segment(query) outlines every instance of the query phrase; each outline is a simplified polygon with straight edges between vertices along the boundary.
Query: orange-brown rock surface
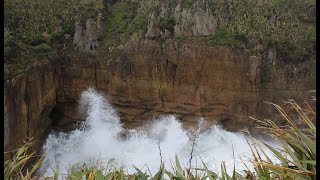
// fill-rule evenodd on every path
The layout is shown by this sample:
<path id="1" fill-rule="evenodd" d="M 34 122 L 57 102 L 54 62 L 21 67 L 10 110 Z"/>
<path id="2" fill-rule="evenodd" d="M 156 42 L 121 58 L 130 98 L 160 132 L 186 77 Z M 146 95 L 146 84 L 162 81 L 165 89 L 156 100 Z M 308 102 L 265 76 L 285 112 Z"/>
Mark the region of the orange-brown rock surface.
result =
<path id="1" fill-rule="evenodd" d="M 64 113 L 58 124 L 62 125 L 83 119 L 78 112 L 78 104 L 81 92 L 89 87 L 94 87 L 105 95 L 117 110 L 120 117 L 127 127 L 131 127 L 142 124 L 161 115 L 174 114 L 188 126 L 194 124 L 200 117 L 204 117 L 208 122 L 220 122 L 226 129 L 235 130 L 245 127 L 251 128 L 253 122 L 247 116 L 260 117 L 270 115 L 271 109 L 262 104 L 264 100 L 278 103 L 293 98 L 297 100 L 305 99 L 308 91 L 315 89 L 315 62 L 309 61 L 298 65 L 294 65 L 272 60 L 270 53 L 259 56 L 249 56 L 239 50 L 217 47 L 211 47 L 198 44 L 177 42 L 163 43 L 145 40 L 138 43 L 128 43 L 120 48 L 119 56 L 115 58 L 110 51 L 111 47 L 104 49 L 104 53 L 97 54 L 90 57 L 71 58 L 54 63 L 49 62 L 35 65 L 27 72 L 5 82 L 4 101 L 4 146 L 5 151 L 15 149 L 22 143 L 26 136 L 34 136 L 39 143 L 45 137 L 53 121 L 48 116 L 57 103 L 60 107 L 56 110 Z M 260 72 L 263 59 L 269 57 L 271 63 L 269 71 L 271 78 L 267 88 L 263 88 L 260 81 Z"/>
<path id="2" fill-rule="evenodd" d="M 82 91 L 89 87 L 94 87 L 104 94 L 116 108 L 122 120 L 129 126 L 135 126 L 163 114 L 174 114 L 187 124 L 197 121 L 201 116 L 210 122 L 221 122 L 228 130 L 236 130 L 243 127 L 250 127 L 253 122 L 248 119 L 249 115 L 255 117 L 266 113 L 266 108 L 262 101 L 281 102 L 290 98 L 303 99 L 307 91 L 315 89 L 315 67 L 310 61 L 297 66 L 283 64 L 274 64 L 270 67 L 271 79 L 267 89 L 261 87 L 260 76 L 261 57 L 246 57 L 243 52 L 226 48 L 211 47 L 189 43 L 181 43 L 175 42 L 162 44 L 155 41 L 145 41 L 140 43 L 129 43 L 123 47 L 118 59 L 108 59 L 108 53 L 104 60 L 96 61 L 83 58 L 64 63 L 62 70 L 64 81 L 65 100 L 73 100 L 72 106 L 65 110 L 65 114 L 70 118 L 79 119 L 75 107 Z"/>
<path id="3" fill-rule="evenodd" d="M 55 105 L 56 101 L 57 79 L 54 63 L 49 62 L 41 62 L 43 63 L 35 64 L 28 68 L 27 72 L 4 82 L 4 151 L 13 150 L 21 146 L 26 139 L 26 137 L 34 137 L 38 145 L 40 145 L 48 132 L 49 132 L 51 124 L 51 120 L 48 116 L 50 112 Z M 37 149 L 40 146 L 36 146 Z"/>

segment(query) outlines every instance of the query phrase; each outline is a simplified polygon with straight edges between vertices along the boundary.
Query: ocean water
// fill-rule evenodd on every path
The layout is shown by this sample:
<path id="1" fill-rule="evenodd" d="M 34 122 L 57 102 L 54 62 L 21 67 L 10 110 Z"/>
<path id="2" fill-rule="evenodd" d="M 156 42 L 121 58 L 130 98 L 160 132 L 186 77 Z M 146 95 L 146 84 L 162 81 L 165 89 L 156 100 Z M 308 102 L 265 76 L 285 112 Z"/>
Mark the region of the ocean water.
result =
<path id="1" fill-rule="evenodd" d="M 229 132 L 217 125 L 213 125 L 210 129 L 204 129 L 205 120 L 199 119 L 198 128 L 192 129 L 183 129 L 180 120 L 172 115 L 165 115 L 154 120 L 142 127 L 126 131 L 126 137 L 123 136 L 124 129 L 121 123 L 116 111 L 107 100 L 104 96 L 93 89 L 88 89 L 82 93 L 79 110 L 86 117 L 86 121 L 82 124 L 81 128 L 66 133 L 62 132 L 52 131 L 48 137 L 43 147 L 45 158 L 39 171 L 46 176 L 53 176 L 53 168 L 58 165 L 60 173 L 67 174 L 70 168 L 70 165 L 86 163 L 88 166 L 102 164 L 108 167 L 125 167 L 125 171 L 129 173 L 137 172 L 133 166 L 152 173 L 153 175 L 157 172 L 162 161 L 167 169 L 172 169 L 172 165 L 175 161 L 175 156 L 178 157 L 181 165 L 186 168 L 190 166 L 190 158 L 192 153 L 191 167 L 203 168 L 202 161 L 207 165 L 209 169 L 220 173 L 220 163 L 225 162 L 228 172 L 232 173 L 235 164 L 236 171 L 240 172 L 246 169 L 242 162 L 248 162 L 251 156 L 251 151 L 244 134 L 236 132 Z M 267 154 L 275 161 L 277 161 L 270 151 L 266 148 L 262 146 Z M 274 141 L 269 141 L 268 144 L 278 148 L 281 147 Z M 249 137 L 249 143 L 254 143 L 252 142 Z"/>

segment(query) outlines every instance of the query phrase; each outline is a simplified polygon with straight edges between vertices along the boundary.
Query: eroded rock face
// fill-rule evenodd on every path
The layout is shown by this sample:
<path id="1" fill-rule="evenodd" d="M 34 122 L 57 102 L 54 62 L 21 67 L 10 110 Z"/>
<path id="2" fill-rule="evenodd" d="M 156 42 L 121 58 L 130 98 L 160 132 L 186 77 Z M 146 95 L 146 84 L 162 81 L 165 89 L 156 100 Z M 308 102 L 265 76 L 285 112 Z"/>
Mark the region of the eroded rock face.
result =
<path id="1" fill-rule="evenodd" d="M 185 42 L 175 42 L 171 36 L 207 36 L 214 35 L 218 24 L 214 13 L 208 8 L 213 1 L 194 1 L 190 7 L 181 8 L 181 1 L 177 0 L 174 4 L 173 15 L 176 21 L 173 32 L 159 28 L 159 18 L 168 15 L 168 3 L 162 3 L 159 17 L 155 13 L 150 14 L 146 38 L 159 40 L 164 42 L 145 40 L 134 43 L 129 40 L 126 44 L 115 47 L 108 47 L 100 51 L 95 51 L 99 46 L 99 41 L 104 29 L 101 13 L 95 22 L 92 18 L 87 20 L 85 26 L 76 21 L 73 46 L 83 54 L 89 53 L 91 57 L 71 57 L 59 62 L 44 62 L 31 66 L 27 72 L 4 82 L 4 151 L 11 151 L 21 146 L 26 137 L 34 137 L 37 142 L 35 148 L 39 149 L 52 124 L 56 125 L 65 126 L 84 119 L 78 111 L 79 99 L 83 91 L 90 87 L 94 87 L 106 96 L 115 108 L 126 127 L 135 127 L 162 115 L 171 114 L 175 115 L 182 120 L 185 126 L 194 126 L 202 116 L 208 122 L 220 122 L 227 130 L 238 130 L 245 127 L 251 129 L 255 123 L 248 116 L 261 118 L 273 116 L 275 109 L 263 103 L 264 100 L 282 105 L 283 100 L 293 99 L 301 101 L 310 97 L 308 91 L 315 89 L 316 70 L 315 61 L 306 61 L 298 65 L 279 61 L 274 50 L 268 49 L 261 44 L 257 44 L 255 49 L 260 53 L 253 55 L 248 54 L 243 51 L 228 48 L 214 47 Z M 226 20 L 230 14 L 230 7 L 227 2 L 223 7 L 223 16 Z M 277 123 L 284 123 L 280 119 L 275 118 Z M 261 76 L 267 74 L 267 78 Z M 127 0 L 133 2 L 136 0 Z"/>
<path id="2" fill-rule="evenodd" d="M 48 62 L 34 65 L 25 73 L 5 82 L 4 97 L 4 150 L 9 151 L 21 146 L 26 137 L 35 137 L 38 147 L 42 146 L 42 141 L 46 136 L 53 121 L 57 116 L 59 121 L 53 123 L 63 126 L 84 119 L 78 111 L 78 104 L 81 93 L 89 87 L 94 87 L 106 96 L 115 108 L 126 127 L 135 127 L 162 115 L 171 114 L 175 115 L 182 120 L 185 126 L 194 126 L 202 116 L 207 122 L 220 122 L 227 130 L 238 130 L 245 127 L 251 129 L 254 123 L 248 116 L 261 118 L 273 116 L 275 109 L 263 103 L 263 100 L 281 104 L 283 100 L 293 99 L 301 101 L 310 97 L 308 91 L 315 89 L 315 61 L 307 61 L 299 65 L 295 65 L 273 60 L 275 56 L 268 52 L 264 56 L 246 56 L 243 52 L 226 48 L 212 47 L 188 43 L 175 42 L 165 43 L 145 40 L 138 43 L 127 42 L 122 48 L 116 48 L 120 51 L 119 59 L 113 60 L 108 59 L 112 53 L 99 57 L 72 58 L 59 63 Z M 268 71 L 271 77 L 266 88 L 262 88 L 260 80 L 262 60 L 268 60 Z M 281 121 L 276 118 L 277 123 L 284 123 Z"/>
<path id="3" fill-rule="evenodd" d="M 145 37 L 148 38 L 152 38 L 159 37 L 160 35 L 160 29 L 157 24 L 158 18 L 157 20 L 156 16 L 154 12 L 152 14 L 151 12 L 148 22 L 148 26 L 147 31 Z"/>
<path id="4" fill-rule="evenodd" d="M 104 28 L 103 18 L 102 13 L 99 13 L 97 21 L 95 21 L 92 19 L 88 19 L 86 22 L 85 26 L 83 27 L 79 21 L 75 21 L 75 31 L 74 35 L 73 42 L 75 48 L 88 53 L 89 52 L 95 52 L 95 50 L 99 45 L 98 38 L 102 35 Z"/>
<path id="5" fill-rule="evenodd" d="M 178 5 L 175 10 L 175 19 L 177 19 L 177 22 L 174 28 L 175 37 L 176 36 L 205 36 L 214 35 L 217 27 L 217 22 L 216 18 L 212 15 L 208 9 L 204 9 L 204 10 L 200 8 L 195 11 L 196 10 L 189 9 L 185 9 L 181 10 L 179 5 Z"/>
<path id="6" fill-rule="evenodd" d="M 186 8 L 181 6 L 181 1 L 175 1 L 175 3 L 170 4 L 166 2 L 161 3 L 161 9 L 158 17 L 154 12 L 150 14 L 148 24 L 148 28 L 147 32 L 145 36 L 148 38 L 154 38 L 159 37 L 161 33 L 160 28 L 160 18 L 164 18 L 168 17 L 171 13 L 175 20 L 174 31 L 173 33 L 175 37 L 184 36 L 190 36 L 194 37 L 201 36 L 207 36 L 214 35 L 217 27 L 218 27 L 218 23 L 217 19 L 211 9 L 209 3 L 212 3 L 212 1 L 197 1 L 193 2 L 191 6 Z M 168 9 L 172 9 L 172 12 L 169 12 L 168 13 Z"/>
<path id="7" fill-rule="evenodd" d="M 47 116 L 55 105 L 56 101 L 57 78 L 54 64 L 49 62 L 32 65 L 26 73 L 19 75 L 11 80 L 4 81 L 4 151 L 14 150 L 24 144 L 23 141 L 28 137 L 34 137 L 37 142 L 35 148 L 38 149 L 50 129 L 51 123 L 51 119 Z"/>
<path id="8" fill-rule="evenodd" d="M 94 87 L 106 95 L 117 110 L 121 118 L 128 127 L 142 124 L 151 119 L 166 114 L 174 114 L 188 125 L 194 124 L 200 117 L 204 117 L 208 122 L 219 122 L 229 130 L 237 130 L 244 127 L 250 127 L 254 124 L 247 116 L 259 117 L 272 114 L 272 108 L 263 104 L 264 100 L 277 103 L 290 99 L 305 99 L 307 91 L 315 89 L 315 66 L 307 62 L 298 66 L 283 64 L 275 64 L 270 67 L 271 79 L 267 88 L 262 88 L 260 80 L 261 57 L 251 56 L 247 58 L 242 52 L 225 48 L 210 47 L 192 44 L 175 42 L 162 44 L 154 41 L 144 41 L 143 43 L 127 44 L 123 49 L 121 59 L 110 61 L 94 61 L 86 59 L 66 62 L 61 70 L 64 77 L 64 90 L 66 99 L 74 100 L 64 114 L 70 118 L 62 123 L 68 122 L 72 116 L 75 121 L 81 118 L 77 113 L 75 108 L 82 91 L 89 87 Z"/>

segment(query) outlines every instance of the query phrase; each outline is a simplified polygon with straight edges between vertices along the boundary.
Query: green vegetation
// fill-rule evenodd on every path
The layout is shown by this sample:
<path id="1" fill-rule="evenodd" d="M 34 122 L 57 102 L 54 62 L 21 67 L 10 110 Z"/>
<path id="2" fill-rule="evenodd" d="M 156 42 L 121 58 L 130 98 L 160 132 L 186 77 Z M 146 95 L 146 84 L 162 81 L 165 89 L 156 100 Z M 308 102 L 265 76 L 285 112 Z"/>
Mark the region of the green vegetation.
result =
<path id="1" fill-rule="evenodd" d="M 142 10 L 152 12 L 156 11 L 160 9 L 160 0 L 144 0 L 139 2 Z"/>
<path id="2" fill-rule="evenodd" d="M 181 3 L 181 5 L 182 9 L 186 9 L 191 7 L 193 4 L 193 0 L 182 0 Z"/>
<path id="3" fill-rule="evenodd" d="M 165 30 L 165 29 L 169 31 L 172 35 L 174 32 L 174 26 L 176 25 L 176 21 L 173 13 L 174 12 L 174 8 L 172 0 L 169 0 L 168 2 L 168 6 L 167 15 L 163 17 L 160 17 L 159 26 L 161 30 Z"/>
<path id="4" fill-rule="evenodd" d="M 263 88 L 267 88 L 268 86 L 268 84 L 271 80 L 271 75 L 270 68 L 271 68 L 269 64 L 267 62 L 263 61 L 260 68 L 260 83 L 262 87 Z"/>
<path id="5" fill-rule="evenodd" d="M 62 0 L 50 1 L 33 0 L 29 1 L 17 0 L 5 0 L 4 25 L 4 75 L 5 79 L 9 78 L 24 71 L 31 62 L 47 59 L 56 59 L 63 54 L 69 54 L 60 50 L 66 51 L 65 45 L 71 42 L 74 31 L 74 21 L 78 20 L 84 25 L 86 18 L 97 18 L 99 12 L 104 13 L 106 28 L 104 35 L 105 39 L 116 38 L 116 42 L 125 42 L 130 36 L 142 39 L 147 30 L 148 16 L 151 12 L 160 13 L 160 0 L 146 0 L 138 3 L 120 2 L 111 5 L 101 0 L 71 0 L 67 2 Z M 235 48 L 245 48 L 250 51 L 254 51 L 254 46 L 258 44 L 276 50 L 277 58 L 287 62 L 296 63 L 315 57 L 316 30 L 315 25 L 315 17 L 312 9 L 315 5 L 315 0 L 262 0 L 258 3 L 254 0 L 243 1 L 223 0 L 209 1 L 209 8 L 218 20 L 218 27 L 214 36 L 199 38 L 208 45 L 228 46 Z M 172 0 L 168 4 L 168 12 L 164 17 L 160 17 L 158 24 L 161 30 L 168 30 L 172 35 L 177 21 L 173 15 L 174 5 Z M 269 66 L 263 65 L 260 72 L 260 82 L 263 87 L 267 87 L 270 77 Z M 190 0 L 181 0 L 182 9 L 191 7 L 194 2 Z M 195 39 L 180 36 L 175 39 L 182 41 L 190 40 L 194 41 Z M 200 3 L 201 8 L 206 4 Z M 69 34 L 69 39 L 64 37 Z"/>
<path id="6" fill-rule="evenodd" d="M 4 56 L 5 58 L 9 58 L 10 56 L 14 54 L 15 46 L 13 39 L 13 37 L 12 37 L 10 32 L 6 29 L 4 29 Z"/>
<path id="7" fill-rule="evenodd" d="M 35 161 L 31 167 L 30 162 L 30 161 L 35 159 L 36 157 L 34 152 L 32 153 L 28 152 L 28 148 L 30 148 L 34 142 L 32 138 L 31 138 L 18 150 L 13 158 L 9 159 L 4 162 L 4 179 L 31 179 L 35 179 L 34 175 L 36 170 L 39 168 L 41 164 L 44 157 L 42 156 Z M 7 154 L 8 153 L 4 153 L 5 158 Z M 30 167 L 25 167 L 29 165 Z"/>
<path id="8" fill-rule="evenodd" d="M 120 2 L 110 5 L 107 10 L 106 17 L 106 30 L 104 36 L 105 38 L 118 37 L 126 41 L 130 35 L 137 34 L 142 38 L 147 31 L 148 17 L 149 13 L 158 10 L 160 5 L 160 0 L 146 0 L 138 3 Z"/>
<path id="9" fill-rule="evenodd" d="M 219 0 L 214 2 L 213 1 L 212 10 L 218 19 L 219 27 L 224 30 L 227 36 L 221 37 L 218 30 L 216 37 L 212 39 L 219 39 L 212 42 L 214 43 L 228 45 L 236 43 L 235 41 L 234 35 L 240 35 L 248 41 L 244 42 L 249 48 L 251 44 L 261 43 L 267 46 L 276 49 L 278 57 L 283 60 L 293 62 L 300 62 L 311 57 L 315 57 L 315 16 L 312 12 L 312 8 L 315 7 L 315 0 L 262 0 L 258 2 L 254 0 L 243 1 Z"/>
<path id="10" fill-rule="evenodd" d="M 139 32 L 140 30 L 144 35 L 147 31 L 147 22 L 148 24 L 147 14 L 144 12 L 140 12 L 142 13 L 138 13 L 133 20 L 131 24 L 129 24 L 128 30 L 127 32 L 131 34 L 135 32 Z"/>
<path id="11" fill-rule="evenodd" d="M 238 48 L 241 47 L 242 43 L 245 42 L 246 38 L 244 34 L 238 34 L 225 30 L 227 29 L 221 28 L 217 28 L 215 35 L 207 38 L 207 43 L 221 46 L 238 47 Z"/>
<path id="12" fill-rule="evenodd" d="M 133 20 L 135 16 L 135 8 L 131 5 L 127 3 L 117 3 L 110 6 L 110 9 L 108 9 L 107 17 L 107 28 L 105 32 L 106 37 L 115 36 L 113 35 L 121 34 L 125 33 L 127 30 L 129 25 Z"/>
<path id="13" fill-rule="evenodd" d="M 279 112 L 284 120 L 285 119 L 288 125 L 284 127 L 280 127 L 270 120 L 256 120 L 260 125 L 260 129 L 274 137 L 280 142 L 284 150 L 285 151 L 280 151 L 270 146 L 265 144 L 281 162 L 281 164 L 276 164 L 268 158 L 266 161 L 261 159 L 259 153 L 254 151 L 257 147 L 252 148 L 252 152 L 254 156 L 253 164 L 255 165 L 258 178 L 262 174 L 266 179 L 270 179 L 270 177 L 284 179 L 316 179 L 316 125 L 315 127 L 316 114 L 306 101 L 303 106 L 298 105 L 293 99 L 285 103 L 298 114 L 301 121 L 302 125 L 297 125 L 291 117 L 278 105 L 271 103 Z M 268 156 L 263 151 L 264 156 Z"/>
<path id="14" fill-rule="evenodd" d="M 176 36 L 175 38 L 178 40 L 184 41 L 188 39 L 188 37 L 184 35 L 180 35 L 182 36 Z"/>
<path id="15" fill-rule="evenodd" d="M 113 37 L 122 36 L 126 38 L 135 33 L 144 35 L 147 30 L 148 14 L 159 6 L 159 1 L 155 0 L 147 0 L 140 3 L 116 3 L 111 5 L 102 0 L 72 0 L 68 1 L 60 0 L 51 0 L 47 1 L 37 0 L 26 1 L 20 0 L 5 0 L 4 46 L 5 78 L 10 78 L 24 71 L 29 64 L 36 61 L 48 59 L 54 59 L 65 54 L 71 54 L 66 52 L 72 49 L 72 37 L 74 33 L 74 27 L 75 21 L 79 21 L 84 26 L 87 19 L 92 18 L 98 18 L 98 14 L 102 13 L 105 17 L 106 30 L 103 36 L 108 38 Z"/>
<path id="16" fill-rule="evenodd" d="M 310 45 L 311 44 L 305 44 L 307 45 L 305 46 L 300 46 L 297 44 L 293 44 L 288 41 L 281 41 L 275 43 L 274 46 L 280 57 L 281 58 L 288 61 L 293 60 L 294 63 L 296 63 L 300 61 L 309 57 L 310 55 L 306 49 L 306 46 Z"/>
<path id="17" fill-rule="evenodd" d="M 34 45 L 45 41 L 46 36 L 58 36 L 54 33 L 58 33 L 63 36 L 66 33 L 72 33 L 74 29 L 73 26 L 74 20 L 79 19 L 77 20 L 95 17 L 105 6 L 101 3 L 104 1 L 96 0 L 84 0 L 80 2 L 75 0 L 71 0 L 67 2 L 62 0 L 51 0 L 47 1 L 35 0 L 28 1 L 18 0 L 4 0 L 5 5 L 4 24 L 8 31 L 12 33 L 17 40 L 30 45 Z"/>
<path id="18" fill-rule="evenodd" d="M 174 30 L 174 27 L 176 23 L 175 18 L 171 15 L 167 15 L 169 16 L 161 17 L 160 16 L 160 20 L 159 25 L 162 30 L 166 29 L 167 30 L 171 32 L 175 31 Z"/>
<path id="19" fill-rule="evenodd" d="M 4 0 L 4 48 L 5 78 L 9 78 L 24 70 L 26 65 L 33 61 L 57 57 L 57 54 L 64 54 L 59 51 L 66 45 L 71 42 L 74 31 L 74 22 L 77 20 L 84 24 L 87 18 L 97 18 L 99 13 L 103 13 L 105 18 L 106 30 L 103 36 L 108 39 L 112 37 L 121 38 L 124 42 L 131 35 L 137 36 L 141 39 L 147 30 L 148 17 L 151 12 L 155 12 L 158 16 L 161 9 L 159 0 L 147 0 L 136 2 L 118 2 L 110 5 L 106 1 L 100 0 L 71 0 L 67 1 L 61 0 L 32 0 L 28 1 L 18 0 Z M 237 48 L 242 47 L 249 49 L 253 46 L 260 43 L 266 47 L 275 49 L 277 52 L 277 57 L 285 61 L 297 63 L 315 57 L 316 28 L 315 27 L 315 0 L 262 0 L 257 3 L 255 0 L 244 1 L 224 0 L 219 0 L 206 3 L 198 3 L 199 7 L 203 9 L 207 9 L 212 12 L 217 19 L 219 25 L 214 36 L 205 38 L 205 43 L 223 46 L 229 46 Z M 164 17 L 160 17 L 158 24 L 162 30 L 166 29 L 173 34 L 175 25 L 177 21 L 173 15 L 174 9 L 174 1 L 168 0 L 168 12 Z M 191 8 L 194 2 L 190 0 L 181 0 L 181 8 Z M 68 34 L 70 38 L 64 38 Z M 183 36 L 181 40 L 186 40 Z M 41 45 L 41 47 L 32 47 Z"/>
<path id="20" fill-rule="evenodd" d="M 57 57 L 58 51 L 65 43 L 70 42 L 73 38 L 66 39 L 64 35 L 72 36 L 74 32 L 74 22 L 77 20 L 83 20 L 89 18 L 97 17 L 99 12 L 103 12 L 105 5 L 102 0 L 71 0 L 67 1 L 61 0 L 50 0 L 46 1 L 38 0 L 32 0 L 28 1 L 20 0 L 4 0 L 4 10 L 4 48 L 5 78 L 9 78 L 19 73 L 23 72 L 27 65 L 34 61 L 53 58 Z"/>
<path id="21" fill-rule="evenodd" d="M 291 100 L 285 103 L 299 115 L 302 124 L 298 125 L 294 123 L 293 119 L 279 106 L 275 104 L 269 103 L 277 109 L 283 118 L 287 121 L 288 125 L 280 127 L 270 120 L 259 120 L 255 119 L 259 124 L 259 128 L 272 136 L 281 143 L 283 150 L 279 150 L 265 144 L 273 153 L 279 159 L 281 163 L 275 164 L 266 154 L 261 147 L 261 144 L 252 138 L 253 144 L 248 142 L 253 156 L 251 161 L 254 166 L 254 172 L 248 169 L 241 172 L 236 172 L 235 167 L 232 174 L 228 174 L 224 163 L 221 164 L 221 170 L 220 174 L 213 172 L 202 162 L 204 168 L 192 168 L 190 167 L 182 168 L 177 156 L 173 165 L 174 171 L 167 170 L 161 162 L 158 171 L 154 176 L 135 167 L 136 173 L 131 174 L 125 173 L 124 167 L 118 168 L 98 165 L 89 167 L 84 163 L 80 168 L 79 164 L 72 165 L 69 172 L 64 179 L 87 179 L 91 180 L 96 179 L 146 179 L 150 178 L 160 180 L 167 178 L 174 179 L 198 180 L 207 179 L 247 179 L 251 180 L 262 179 L 278 179 L 316 180 L 316 126 L 314 125 L 316 117 L 316 112 L 311 108 L 309 104 L 305 102 L 304 106 L 299 106 L 295 101 Z M 25 166 L 34 154 L 28 155 L 27 150 L 31 145 L 30 141 L 18 150 L 13 158 L 8 160 L 4 164 L 4 169 L 5 179 L 34 179 L 38 178 L 33 173 L 38 169 L 43 158 L 38 159 L 29 169 Z M 54 177 L 42 177 L 39 175 L 41 179 L 56 179 L 60 176 L 58 166 L 53 169 Z"/>

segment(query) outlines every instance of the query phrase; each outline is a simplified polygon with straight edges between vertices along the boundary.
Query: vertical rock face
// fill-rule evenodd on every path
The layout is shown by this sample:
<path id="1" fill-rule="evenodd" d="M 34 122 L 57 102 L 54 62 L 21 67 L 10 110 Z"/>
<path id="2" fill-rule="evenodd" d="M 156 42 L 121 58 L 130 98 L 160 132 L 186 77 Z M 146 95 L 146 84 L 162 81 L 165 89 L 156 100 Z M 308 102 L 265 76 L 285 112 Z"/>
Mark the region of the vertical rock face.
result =
<path id="1" fill-rule="evenodd" d="M 63 63 L 43 62 L 31 66 L 26 72 L 10 80 L 4 81 L 4 151 L 11 151 L 21 146 L 26 137 L 34 137 L 37 142 L 35 148 L 39 149 L 52 124 L 64 125 L 84 119 L 78 112 L 78 104 L 81 93 L 89 87 L 94 87 L 106 96 L 116 109 L 121 119 L 127 127 L 135 127 L 162 115 L 171 114 L 176 115 L 187 126 L 195 124 L 200 117 L 211 123 L 219 121 L 227 130 L 238 130 L 244 127 L 251 128 L 254 123 L 248 116 L 261 118 L 270 117 L 274 112 L 273 108 L 263 103 L 265 101 L 281 104 L 283 100 L 293 99 L 300 101 L 309 98 L 307 92 L 315 89 L 316 70 L 315 61 L 306 61 L 297 65 L 283 62 L 278 60 L 275 51 L 258 44 L 256 48 L 258 55 L 249 55 L 242 51 L 234 49 L 208 46 L 187 42 L 183 43 L 172 40 L 172 36 L 209 36 L 214 35 L 219 24 L 215 15 L 209 7 L 213 0 L 203 1 L 192 1 L 189 5 L 182 7 L 182 1 L 176 0 L 170 8 L 168 2 L 162 3 L 158 18 L 155 12 L 149 15 L 148 28 L 145 36 L 149 39 L 161 37 L 164 42 L 145 40 L 133 44 L 129 39 L 124 46 L 109 47 L 100 51 L 95 50 L 100 46 L 98 41 L 104 30 L 103 18 L 100 13 L 96 21 L 89 18 L 85 24 L 75 23 L 75 33 L 73 39 L 73 46 L 83 54 L 93 53 L 89 57 L 81 58 L 75 57 L 67 58 Z M 160 17 L 167 18 L 166 22 L 173 26 L 169 30 L 161 28 L 159 24 Z M 230 8 L 227 2 L 223 7 L 221 16 L 226 19 L 230 17 Z M 171 16 L 176 20 L 172 25 L 170 20 Z M 316 10 L 314 6 L 310 13 L 315 14 Z M 136 2 L 136 0 L 123 0 L 125 1 Z M 277 123 L 283 123 L 277 119 Z M 117 2 L 112 0 L 108 2 Z"/>
<path id="2" fill-rule="evenodd" d="M 206 9 L 204 10 L 200 8 L 195 11 L 194 11 L 190 9 L 186 9 L 180 10 L 180 6 L 177 6 L 174 15 L 175 13 L 175 19 L 177 19 L 178 20 L 174 28 L 175 36 L 182 36 L 180 35 L 189 36 L 205 36 L 214 35 L 217 27 L 217 21 L 215 17 Z"/>
<path id="3" fill-rule="evenodd" d="M 259 57 L 255 56 L 251 56 L 248 58 L 248 62 L 246 63 L 247 67 L 246 71 L 247 71 L 246 75 L 248 76 L 250 81 L 251 81 L 251 83 L 257 84 L 258 80 L 257 81 L 258 73 L 259 73 L 258 70 L 259 70 L 258 67 L 261 63 L 261 59 Z"/>
<path id="4" fill-rule="evenodd" d="M 51 125 L 51 121 L 48 116 L 50 112 L 55 105 L 56 99 L 56 76 L 54 67 L 52 63 L 48 62 L 31 66 L 26 73 L 19 75 L 11 80 L 4 81 L 4 151 L 7 151 L 15 149 L 21 146 L 26 137 L 34 137 L 39 146 L 44 137 L 45 138 Z"/>
<path id="5" fill-rule="evenodd" d="M 92 19 L 88 19 L 86 22 L 85 27 L 82 26 L 79 21 L 75 21 L 75 30 L 73 42 L 75 48 L 85 52 L 91 52 L 95 50 L 99 45 L 98 40 L 101 35 L 103 32 L 104 28 L 104 24 L 102 20 L 102 15 L 101 12 L 98 16 L 98 20 L 96 22 Z"/>
<path id="6" fill-rule="evenodd" d="M 260 78 L 261 61 L 259 57 L 246 57 L 241 52 L 225 48 L 218 48 L 185 43 L 158 43 L 154 41 L 144 41 L 143 43 L 133 44 L 127 44 L 124 48 L 120 60 L 107 63 L 100 61 L 82 60 L 67 62 L 62 69 L 64 76 L 64 90 L 66 99 L 71 99 L 75 101 L 70 103 L 75 107 L 83 90 L 89 87 L 94 87 L 107 96 L 112 104 L 116 107 L 121 118 L 129 126 L 138 125 L 164 114 L 173 114 L 185 122 L 184 124 L 193 124 L 202 116 L 209 122 L 219 122 L 226 128 L 230 130 L 237 130 L 244 127 L 251 127 L 253 123 L 247 116 L 259 117 L 273 112 L 264 112 L 264 100 L 279 103 L 290 98 L 299 99 L 304 99 L 307 92 L 315 88 L 315 66 L 307 62 L 298 66 L 283 64 L 276 64 L 270 68 L 271 78 L 268 88 L 262 88 Z M 70 106 L 64 113 L 69 117 L 80 118 L 75 109 Z"/>
<path id="7" fill-rule="evenodd" d="M 179 36 L 195 36 L 193 37 L 201 36 L 207 36 L 214 35 L 218 24 L 217 20 L 212 11 L 209 7 L 209 1 L 202 2 L 202 1 L 193 2 L 187 8 L 183 7 L 180 1 L 174 1 L 177 3 L 174 5 L 164 1 L 161 5 L 161 9 L 158 17 L 156 17 L 155 12 L 151 13 L 149 18 L 148 25 L 148 29 L 146 35 L 147 38 L 152 38 L 159 37 L 161 33 L 159 24 L 160 18 L 166 18 L 169 16 L 173 16 L 175 20 L 174 29 L 174 36 L 178 37 Z M 172 12 L 169 12 L 168 9 L 171 9 Z"/>
<path id="8" fill-rule="evenodd" d="M 181 119 L 186 126 L 194 125 L 201 116 L 208 122 L 220 122 L 227 130 L 237 130 L 244 127 L 251 128 L 254 122 L 250 120 L 248 116 L 263 118 L 272 115 L 274 111 L 270 106 L 266 106 L 262 101 L 268 101 L 281 104 L 283 100 L 294 99 L 299 101 L 306 99 L 308 91 L 315 89 L 315 80 L 316 76 L 315 61 L 307 61 L 298 65 L 287 64 L 279 61 L 274 61 L 275 56 L 268 52 L 266 55 L 270 61 L 268 65 L 268 72 L 271 76 L 267 87 L 261 87 L 261 72 L 263 68 L 261 57 L 252 56 L 247 57 L 240 51 L 227 48 L 210 47 L 191 43 L 181 43 L 177 42 L 163 43 L 148 40 L 137 43 L 127 43 L 121 50 L 120 60 L 107 60 L 112 54 L 107 53 L 106 60 L 96 60 L 101 58 L 91 56 L 80 59 L 72 58 L 56 64 L 49 62 L 34 65 L 25 73 L 5 82 L 4 87 L 4 151 L 14 150 L 21 145 L 26 137 L 35 137 L 39 148 L 52 123 L 50 117 L 64 117 L 57 124 L 63 125 L 75 121 L 83 120 L 77 110 L 79 99 L 82 91 L 90 87 L 94 87 L 106 96 L 116 109 L 121 119 L 128 128 L 140 125 L 161 115 L 172 114 Z M 53 110 L 56 114 L 49 114 Z"/>
<path id="9" fill-rule="evenodd" d="M 145 37 L 148 38 L 152 38 L 160 36 L 160 29 L 157 25 L 156 22 L 157 24 L 157 19 L 154 12 L 152 14 L 151 12 L 148 23 L 148 27 Z"/>

